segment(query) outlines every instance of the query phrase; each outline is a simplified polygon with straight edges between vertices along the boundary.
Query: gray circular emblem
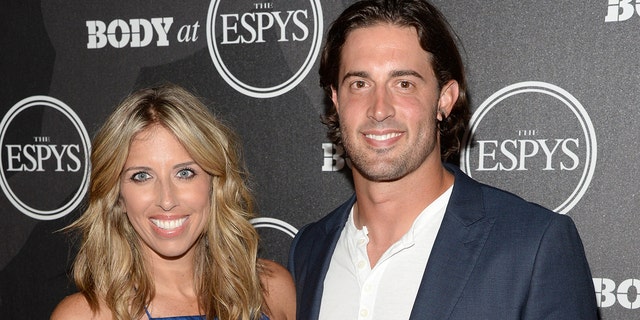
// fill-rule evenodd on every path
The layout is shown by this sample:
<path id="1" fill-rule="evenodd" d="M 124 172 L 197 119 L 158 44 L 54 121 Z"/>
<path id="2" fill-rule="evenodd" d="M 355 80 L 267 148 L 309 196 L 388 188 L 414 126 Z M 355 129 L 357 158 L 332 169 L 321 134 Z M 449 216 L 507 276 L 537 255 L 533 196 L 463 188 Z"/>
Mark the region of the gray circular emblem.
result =
<path id="1" fill-rule="evenodd" d="M 15 208 L 29 217 L 40 220 L 52 220 L 65 216 L 76 208 L 83 199 L 87 191 L 89 179 L 89 170 L 90 138 L 80 119 L 69 106 L 57 99 L 47 96 L 32 96 L 17 103 L 6 113 L 0 124 L 0 186 L 5 195 Z"/>
<path id="2" fill-rule="evenodd" d="M 275 218 L 267 217 L 258 217 L 260 218 L 255 218 L 251 220 L 251 222 L 255 228 L 269 228 L 281 231 L 286 234 L 293 238 L 297 234 L 298 230 L 290 224 L 284 221 Z"/>
<path id="3" fill-rule="evenodd" d="M 312 68 L 320 50 L 323 30 L 323 16 L 320 0 L 267 2 L 231 1 L 212 0 L 207 15 L 207 39 L 210 56 L 219 74 L 232 88 L 245 95 L 256 98 L 269 98 L 282 95 L 298 85 L 306 76 Z"/>
<path id="4" fill-rule="evenodd" d="M 460 162 L 462 170 L 476 179 L 517 194 L 529 200 L 540 204 L 562 214 L 569 212 L 580 200 L 586 192 L 595 171 L 597 156 L 597 143 L 594 127 L 586 110 L 574 96 L 560 87 L 544 82 L 529 81 L 512 84 L 491 95 L 474 113 L 470 121 L 469 129 L 464 139 Z"/>

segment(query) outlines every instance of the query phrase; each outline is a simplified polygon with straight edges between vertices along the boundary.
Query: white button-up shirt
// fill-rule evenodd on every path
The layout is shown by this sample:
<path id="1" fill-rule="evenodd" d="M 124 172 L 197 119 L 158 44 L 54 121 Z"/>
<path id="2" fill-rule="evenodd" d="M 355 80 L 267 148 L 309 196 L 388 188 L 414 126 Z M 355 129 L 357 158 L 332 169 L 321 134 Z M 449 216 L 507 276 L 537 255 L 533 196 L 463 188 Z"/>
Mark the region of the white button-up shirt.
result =
<path id="1" fill-rule="evenodd" d="M 353 208 L 338 241 L 325 280 L 319 320 L 391 320 L 408 319 L 410 315 L 425 268 L 451 194 L 452 186 L 420 213 L 407 233 L 384 253 L 375 266 L 371 268 L 367 253 L 368 236 L 366 227 L 357 230 L 353 218 Z"/>

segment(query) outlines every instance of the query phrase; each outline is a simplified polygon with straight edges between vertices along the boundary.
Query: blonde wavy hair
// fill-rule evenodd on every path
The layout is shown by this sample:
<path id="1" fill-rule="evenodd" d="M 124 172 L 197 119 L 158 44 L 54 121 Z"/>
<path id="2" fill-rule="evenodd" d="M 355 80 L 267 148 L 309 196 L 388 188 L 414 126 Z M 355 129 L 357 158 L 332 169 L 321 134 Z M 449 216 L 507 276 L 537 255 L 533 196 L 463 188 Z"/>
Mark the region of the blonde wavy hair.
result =
<path id="1" fill-rule="evenodd" d="M 221 320 L 258 319 L 266 307 L 263 298 L 263 290 L 259 275 L 261 268 L 257 259 L 258 235 L 249 221 L 253 216 L 253 197 L 246 183 L 248 174 L 241 159 L 240 144 L 234 132 L 214 117 L 197 97 L 177 85 L 164 85 L 158 87 L 139 90 L 128 96 L 112 113 L 94 138 L 91 156 L 91 182 L 87 211 L 67 229 L 81 231 L 82 242 L 73 267 L 74 280 L 94 311 L 98 311 L 101 298 L 113 314 L 113 319 L 125 319 L 140 318 L 144 313 L 144 308 L 154 297 L 155 287 L 143 257 L 139 239 L 119 202 L 119 181 L 133 137 L 144 129 L 154 125 L 161 125 L 173 133 L 197 163 L 211 176 L 212 186 L 210 197 L 211 210 L 205 229 L 195 245 L 195 264 L 194 277 L 200 308 L 210 320 L 216 317 Z"/>

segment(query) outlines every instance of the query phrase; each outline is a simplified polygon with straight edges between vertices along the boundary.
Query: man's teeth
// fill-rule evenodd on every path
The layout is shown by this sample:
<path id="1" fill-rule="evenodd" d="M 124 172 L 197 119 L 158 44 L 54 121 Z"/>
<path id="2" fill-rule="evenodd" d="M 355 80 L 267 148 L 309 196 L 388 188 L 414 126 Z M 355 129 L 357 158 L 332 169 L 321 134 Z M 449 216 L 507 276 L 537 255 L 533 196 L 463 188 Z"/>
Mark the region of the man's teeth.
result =
<path id="1" fill-rule="evenodd" d="M 168 220 L 150 219 L 153 224 L 162 229 L 168 230 L 177 228 L 181 226 L 187 219 L 187 217 L 185 217 L 180 219 L 174 220 Z"/>
<path id="2" fill-rule="evenodd" d="M 400 133 L 391 133 L 383 135 L 379 135 L 369 134 L 365 135 L 367 138 L 379 141 L 387 140 L 401 135 Z"/>

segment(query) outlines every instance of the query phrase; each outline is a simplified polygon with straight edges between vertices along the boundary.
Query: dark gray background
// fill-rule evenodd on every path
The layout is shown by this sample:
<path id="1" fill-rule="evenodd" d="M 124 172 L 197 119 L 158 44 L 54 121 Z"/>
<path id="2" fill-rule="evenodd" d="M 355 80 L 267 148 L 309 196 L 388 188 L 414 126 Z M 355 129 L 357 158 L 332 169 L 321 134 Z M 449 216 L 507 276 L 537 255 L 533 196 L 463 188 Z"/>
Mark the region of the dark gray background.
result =
<path id="1" fill-rule="evenodd" d="M 277 97 L 261 99 L 246 96 L 232 89 L 216 71 L 207 48 L 206 25 L 210 1 L 53 1 L 13 0 L 4 2 L 0 15 L 0 109 L 3 115 L 20 100 L 35 95 L 47 95 L 63 101 L 77 113 L 91 137 L 113 107 L 133 89 L 165 81 L 181 84 L 204 98 L 210 107 L 231 124 L 242 137 L 247 164 L 251 172 L 260 216 L 277 218 L 297 228 L 324 215 L 347 198 L 353 190 L 346 171 L 323 171 L 325 130 L 319 119 L 325 108 L 323 92 L 318 86 L 317 64 L 297 87 Z M 583 105 L 591 119 L 596 133 L 598 151 L 595 172 L 586 193 L 568 214 L 574 219 L 581 234 L 594 277 L 618 285 L 632 281 L 634 286 L 618 295 L 617 288 L 595 288 L 603 292 L 602 319 L 640 319 L 638 295 L 640 255 L 636 241 L 640 223 L 636 217 L 640 207 L 638 196 L 638 146 L 640 113 L 637 109 L 640 62 L 636 53 L 640 31 L 640 15 L 634 13 L 627 21 L 605 22 L 609 1 L 433 1 L 442 10 L 461 39 L 467 70 L 472 107 L 475 111 L 489 96 L 507 86 L 524 81 L 540 81 L 558 86 L 570 93 Z M 59 220 L 41 221 L 23 215 L 1 193 L 0 205 L 3 222 L 0 226 L 0 313 L 8 319 L 45 319 L 59 299 L 75 290 L 66 275 L 74 246 L 67 234 L 56 232 L 79 214 L 81 208 Z M 87 49 L 87 20 L 150 19 L 156 17 L 174 17 L 168 47 L 120 48 Z M 538 186 L 535 169 L 524 180 L 506 172 L 485 177 L 483 181 L 503 187 L 532 200 L 558 197 L 549 178 Z M 263 241 L 262 255 L 285 264 L 290 237 L 276 229 L 260 228 Z M 283 63 L 247 63 L 244 70 L 255 74 L 258 79 L 280 72 L 287 66 Z M 532 124 L 528 128 L 544 126 L 561 135 L 563 128 L 575 125 L 575 120 L 560 112 L 541 124 Z M 325 28 L 351 1 L 321 1 Z M 197 41 L 186 43 L 175 41 L 178 27 L 196 23 L 200 25 Z M 235 6 L 240 14 L 254 2 L 225 1 L 226 8 Z M 43 199 L 49 195 L 45 187 L 31 191 Z M 536 103 L 524 99 L 520 108 L 536 108 Z M 504 123 L 523 120 L 516 115 L 505 115 Z M 35 118 L 33 124 L 45 126 L 48 119 Z M 620 297 L 635 304 L 625 306 Z M 565 181 L 559 173 L 557 184 Z M 310 45 L 300 43 L 301 51 Z M 273 42 L 273 46 L 292 46 Z"/>

